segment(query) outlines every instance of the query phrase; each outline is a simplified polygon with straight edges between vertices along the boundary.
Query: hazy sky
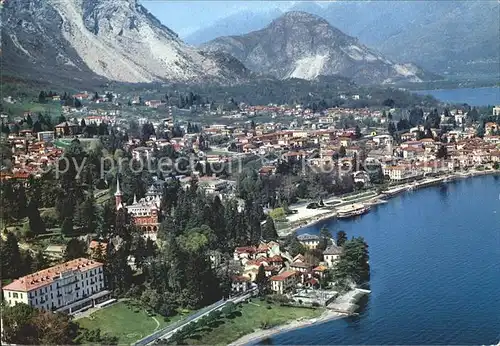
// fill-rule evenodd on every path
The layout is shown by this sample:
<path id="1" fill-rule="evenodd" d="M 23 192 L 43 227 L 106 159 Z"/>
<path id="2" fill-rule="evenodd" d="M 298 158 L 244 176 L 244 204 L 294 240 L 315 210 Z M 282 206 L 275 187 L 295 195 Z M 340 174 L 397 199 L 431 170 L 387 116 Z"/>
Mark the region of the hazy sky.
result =
<path id="1" fill-rule="evenodd" d="M 191 1 L 163 0 L 139 0 L 141 4 L 145 7 L 161 21 L 165 25 L 173 30 L 183 37 L 191 33 L 200 28 L 205 27 L 217 20 L 239 11 L 245 10 L 260 11 L 268 11 L 277 8 L 284 10 L 301 1 L 244 1 L 240 0 L 226 1 L 195 0 Z M 321 0 L 316 2 L 321 4 Z"/>

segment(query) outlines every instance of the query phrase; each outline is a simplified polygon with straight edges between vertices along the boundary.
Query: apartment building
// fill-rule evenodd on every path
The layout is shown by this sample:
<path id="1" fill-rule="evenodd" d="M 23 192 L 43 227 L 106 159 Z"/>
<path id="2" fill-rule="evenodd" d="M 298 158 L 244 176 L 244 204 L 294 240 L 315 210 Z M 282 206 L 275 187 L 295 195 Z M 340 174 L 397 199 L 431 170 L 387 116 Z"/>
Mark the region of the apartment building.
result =
<path id="1" fill-rule="evenodd" d="M 27 275 L 16 280 L 2 288 L 5 301 L 10 305 L 22 303 L 41 309 L 60 312 L 73 313 L 84 308 L 92 306 L 108 299 L 110 292 L 105 289 L 104 281 L 103 264 L 86 258 L 79 258 Z"/>

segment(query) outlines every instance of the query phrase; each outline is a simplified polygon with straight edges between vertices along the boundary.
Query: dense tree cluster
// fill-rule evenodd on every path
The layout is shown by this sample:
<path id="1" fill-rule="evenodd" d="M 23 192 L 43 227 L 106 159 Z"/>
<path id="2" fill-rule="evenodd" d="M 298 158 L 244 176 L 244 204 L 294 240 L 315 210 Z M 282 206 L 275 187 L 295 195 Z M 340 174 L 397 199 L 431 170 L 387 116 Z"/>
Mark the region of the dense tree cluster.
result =
<path id="1" fill-rule="evenodd" d="M 336 280 L 347 284 L 350 282 L 357 284 L 361 284 L 367 282 L 370 277 L 369 254 L 368 249 L 368 245 L 362 237 L 358 237 L 347 240 L 343 240 L 342 243 L 343 252 L 335 268 L 335 276 Z"/>
<path id="2" fill-rule="evenodd" d="M 240 103 L 258 105 L 274 103 L 279 104 L 301 104 L 315 111 L 320 111 L 330 107 L 344 106 L 354 108 L 362 108 L 374 106 L 382 106 L 404 108 L 414 105 L 429 106 L 437 106 L 437 101 L 431 97 L 418 95 L 410 92 L 396 89 L 371 87 L 370 88 L 358 87 L 346 78 L 324 76 L 312 81 L 297 79 L 277 80 L 265 78 L 242 84 L 229 86 L 218 86 L 212 85 L 194 86 L 174 85 L 175 89 L 183 95 L 180 102 L 178 94 L 168 94 L 168 101 L 173 105 L 186 107 L 189 103 L 189 93 L 197 95 L 207 103 L 211 100 L 226 110 L 236 109 Z M 350 96 L 356 94 L 361 95 L 360 99 L 355 99 Z"/>
<path id="3" fill-rule="evenodd" d="M 70 316 L 63 314 L 40 310 L 34 308 L 25 304 L 17 304 L 13 306 L 2 306 L 2 340 L 7 343 L 11 344 L 34 345 L 73 344 L 78 330 L 77 325 L 70 320 Z"/>

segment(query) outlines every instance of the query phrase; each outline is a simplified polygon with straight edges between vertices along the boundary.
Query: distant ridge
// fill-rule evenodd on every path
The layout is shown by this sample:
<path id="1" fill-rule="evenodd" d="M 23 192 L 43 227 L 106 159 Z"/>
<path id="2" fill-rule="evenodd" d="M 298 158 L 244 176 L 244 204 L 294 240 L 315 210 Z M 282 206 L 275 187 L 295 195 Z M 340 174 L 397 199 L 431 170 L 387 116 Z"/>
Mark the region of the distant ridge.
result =
<path id="1" fill-rule="evenodd" d="M 243 35 L 220 37 L 201 46 L 205 50 L 211 52 L 222 52 L 230 54 L 243 63 L 246 67 L 255 72 L 272 75 L 282 79 L 291 78 L 314 79 L 322 75 L 336 75 L 351 78 L 356 82 L 366 84 L 376 83 L 415 82 L 437 78 L 437 76 L 427 73 L 418 67 L 410 63 L 398 64 L 386 58 L 379 53 L 363 45 L 355 38 L 347 35 L 338 29 L 330 25 L 324 18 L 301 11 L 291 11 L 272 21 L 266 28 Z"/>

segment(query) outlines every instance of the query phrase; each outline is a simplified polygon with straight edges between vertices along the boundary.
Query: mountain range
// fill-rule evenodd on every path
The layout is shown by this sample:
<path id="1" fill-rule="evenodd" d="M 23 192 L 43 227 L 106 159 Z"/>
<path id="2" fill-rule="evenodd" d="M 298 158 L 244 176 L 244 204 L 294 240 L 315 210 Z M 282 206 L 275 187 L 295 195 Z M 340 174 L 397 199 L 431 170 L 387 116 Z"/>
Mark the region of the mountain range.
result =
<path id="1" fill-rule="evenodd" d="M 364 44 L 370 47 L 374 47 L 388 58 L 397 61 L 411 61 L 437 74 L 463 77 L 480 76 L 498 76 L 500 72 L 500 3 L 495 0 L 472 0 L 464 1 L 448 0 L 446 1 L 334 1 L 322 7 L 313 2 L 299 2 L 288 11 L 302 11 L 318 15 L 327 20 L 331 25 L 352 36 L 356 37 Z M 243 11 L 220 20 L 193 33 L 185 38 L 189 44 L 202 44 L 221 36 L 240 35 L 263 28 L 283 14 L 277 11 L 257 12 Z"/>
<path id="2" fill-rule="evenodd" d="M 4 4 L 2 15 L 2 68 L 5 73 L 27 78 L 49 81 L 60 80 L 70 80 L 82 83 L 90 80 L 95 82 L 112 81 L 131 83 L 170 82 L 193 83 L 213 82 L 221 84 L 234 84 L 260 77 L 313 79 L 322 75 L 332 75 L 350 78 L 359 83 L 374 83 L 415 82 L 437 78 L 436 75 L 427 72 L 406 60 L 388 58 L 379 52 L 369 48 L 356 38 L 345 34 L 321 17 L 301 11 L 287 12 L 263 29 L 238 36 L 220 37 L 198 48 L 184 43 L 177 34 L 160 22 L 135 0 L 10 0 Z M 266 18 L 247 16 L 245 24 L 233 29 L 247 30 L 260 19 L 261 24 L 276 15 L 277 11 L 270 11 Z M 313 3 L 298 3 L 309 12 L 320 11 L 320 7 Z"/>
<path id="3" fill-rule="evenodd" d="M 2 62 L 4 70 L 13 74 L 36 79 L 47 79 L 68 78 L 78 81 L 86 81 L 90 79 L 97 81 L 111 80 L 120 82 L 145 83 L 160 81 L 191 82 L 213 81 L 224 83 L 231 83 L 248 77 L 249 72 L 241 63 L 230 56 L 219 53 L 207 53 L 186 44 L 171 30 L 162 24 L 142 6 L 133 0 L 10 0 L 4 4 L 2 16 Z"/>
<path id="4" fill-rule="evenodd" d="M 392 83 L 402 81 L 418 82 L 437 77 L 426 73 L 421 69 L 411 63 L 403 64 L 395 63 L 387 59 L 377 52 L 361 44 L 356 38 L 349 36 L 332 26 L 323 18 L 305 12 L 295 11 L 286 13 L 264 28 L 244 35 L 221 37 L 204 44 L 201 48 L 210 52 L 222 52 L 230 54 L 240 61 L 251 70 L 261 74 L 271 75 L 279 79 L 296 78 L 311 80 L 321 76 L 337 75 L 349 78 L 360 84 L 383 83 Z"/>

